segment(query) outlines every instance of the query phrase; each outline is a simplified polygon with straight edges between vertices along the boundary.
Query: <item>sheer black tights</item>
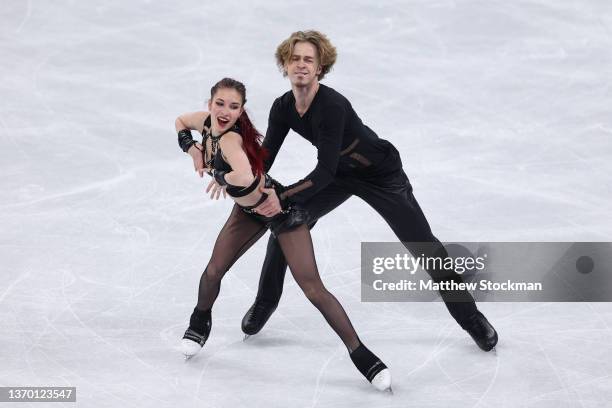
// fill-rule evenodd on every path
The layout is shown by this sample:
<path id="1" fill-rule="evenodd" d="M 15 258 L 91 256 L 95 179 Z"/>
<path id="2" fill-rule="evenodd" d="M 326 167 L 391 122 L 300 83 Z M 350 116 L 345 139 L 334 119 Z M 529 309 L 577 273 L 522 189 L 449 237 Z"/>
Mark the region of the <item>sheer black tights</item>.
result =
<path id="1" fill-rule="evenodd" d="M 278 241 L 294 278 L 311 303 L 318 309 L 332 328 L 338 335 L 350 351 L 358 347 L 360 343 L 359 339 L 344 309 L 335 297 L 325 288 L 318 273 L 310 231 L 306 225 L 302 225 L 278 235 Z M 219 234 L 214 246 L 211 258 L 200 280 L 198 297 L 197 310 L 203 312 L 211 309 L 219 293 L 222 278 L 229 269 L 266 231 L 265 225 L 251 216 L 243 212 L 238 206 L 234 206 L 233 211 Z"/>

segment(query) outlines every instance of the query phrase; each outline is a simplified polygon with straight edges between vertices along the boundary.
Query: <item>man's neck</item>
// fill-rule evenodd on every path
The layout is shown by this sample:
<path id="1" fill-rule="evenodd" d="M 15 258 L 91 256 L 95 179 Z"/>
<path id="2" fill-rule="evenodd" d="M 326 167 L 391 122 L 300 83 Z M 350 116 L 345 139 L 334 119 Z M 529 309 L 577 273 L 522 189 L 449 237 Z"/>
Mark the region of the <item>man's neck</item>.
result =
<path id="1" fill-rule="evenodd" d="M 302 116 L 307 112 L 319 88 L 319 82 L 315 81 L 308 86 L 300 87 L 292 86 L 292 90 L 295 100 L 295 107 L 299 115 Z"/>

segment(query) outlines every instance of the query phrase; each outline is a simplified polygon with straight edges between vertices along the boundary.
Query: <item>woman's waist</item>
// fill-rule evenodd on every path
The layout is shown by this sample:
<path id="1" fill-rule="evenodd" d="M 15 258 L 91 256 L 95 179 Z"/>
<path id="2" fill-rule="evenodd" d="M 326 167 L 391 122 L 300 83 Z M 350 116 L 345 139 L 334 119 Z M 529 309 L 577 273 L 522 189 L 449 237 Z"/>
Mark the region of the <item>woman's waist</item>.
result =
<path id="1" fill-rule="evenodd" d="M 273 188 L 278 196 L 279 196 L 285 188 L 279 183 L 267 174 L 263 174 L 257 176 L 254 182 L 248 187 L 242 187 L 243 190 L 231 188 L 226 190 L 235 202 L 242 208 L 246 210 L 252 210 L 264 202 L 269 195 L 260 191 L 261 188 Z M 240 194 L 240 191 L 244 191 L 247 189 L 251 190 L 246 194 Z"/>

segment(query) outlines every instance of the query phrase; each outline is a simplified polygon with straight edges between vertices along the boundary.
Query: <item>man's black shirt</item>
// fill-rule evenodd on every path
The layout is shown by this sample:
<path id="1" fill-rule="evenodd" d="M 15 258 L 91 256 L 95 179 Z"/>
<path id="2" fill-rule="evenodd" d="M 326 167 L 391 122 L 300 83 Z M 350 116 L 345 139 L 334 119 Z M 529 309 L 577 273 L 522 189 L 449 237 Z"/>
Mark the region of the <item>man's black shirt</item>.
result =
<path id="1" fill-rule="evenodd" d="M 312 143 L 317 149 L 317 164 L 314 170 L 301 180 L 287 187 L 283 198 L 288 198 L 290 202 L 301 203 L 307 201 L 314 195 L 333 181 L 334 177 L 344 175 L 363 177 L 374 177 L 400 169 L 401 165 L 397 151 L 388 141 L 379 138 L 374 131 L 364 125 L 346 98 L 331 88 L 319 83 L 319 88 L 307 112 L 301 118 L 295 107 L 295 100 L 292 90 L 276 99 L 271 108 L 266 136 L 262 144 L 269 152 L 265 168 L 268 172 L 290 128 Z"/>

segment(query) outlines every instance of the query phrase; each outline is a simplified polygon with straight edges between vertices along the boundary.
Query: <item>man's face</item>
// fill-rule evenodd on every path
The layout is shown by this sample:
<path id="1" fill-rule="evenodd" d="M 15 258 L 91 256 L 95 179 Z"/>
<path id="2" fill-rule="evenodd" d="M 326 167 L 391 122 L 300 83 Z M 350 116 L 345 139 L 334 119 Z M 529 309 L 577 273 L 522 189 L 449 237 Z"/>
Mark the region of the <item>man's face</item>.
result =
<path id="1" fill-rule="evenodd" d="M 313 84 L 313 82 L 318 80 L 318 76 L 321 72 L 321 66 L 320 66 L 316 47 L 311 42 L 297 42 L 294 47 L 292 55 L 285 64 L 285 69 L 292 85 L 300 87 L 305 87 Z"/>

